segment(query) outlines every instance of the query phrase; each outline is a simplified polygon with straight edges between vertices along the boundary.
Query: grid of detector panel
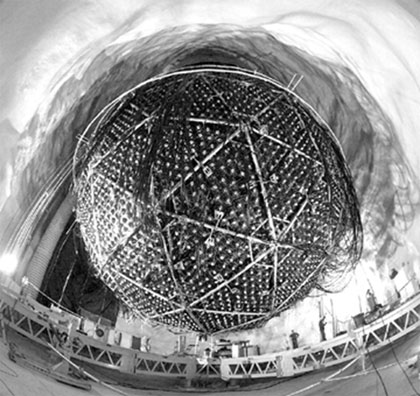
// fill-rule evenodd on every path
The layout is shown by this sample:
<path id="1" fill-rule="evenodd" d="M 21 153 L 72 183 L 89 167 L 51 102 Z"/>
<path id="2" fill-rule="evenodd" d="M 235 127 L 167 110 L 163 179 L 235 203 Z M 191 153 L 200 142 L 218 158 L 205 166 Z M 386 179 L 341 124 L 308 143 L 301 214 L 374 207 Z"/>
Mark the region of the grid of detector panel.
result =
<path id="1" fill-rule="evenodd" d="M 347 235 L 354 229 L 346 176 L 340 164 L 331 153 L 333 143 L 327 133 L 296 98 L 286 91 L 246 76 L 227 73 L 199 73 L 190 75 L 181 74 L 144 86 L 109 112 L 91 138 L 85 159 L 85 166 L 78 179 L 78 219 L 93 263 L 104 280 L 126 304 L 153 320 L 173 326 L 209 333 L 257 326 L 302 298 L 315 286 L 325 266 L 319 266 L 328 254 L 340 250 L 341 256 L 351 262 L 356 235 L 347 239 L 347 246 L 339 245 L 333 236 L 339 233 Z"/>

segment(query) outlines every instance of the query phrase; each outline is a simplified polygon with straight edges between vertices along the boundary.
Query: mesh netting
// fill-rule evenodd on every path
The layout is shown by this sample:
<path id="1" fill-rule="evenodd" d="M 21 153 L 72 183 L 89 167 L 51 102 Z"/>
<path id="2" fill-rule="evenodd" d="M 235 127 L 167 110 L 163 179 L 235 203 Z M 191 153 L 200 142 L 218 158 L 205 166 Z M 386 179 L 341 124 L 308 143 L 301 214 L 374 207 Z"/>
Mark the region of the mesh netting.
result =
<path id="1" fill-rule="evenodd" d="M 327 289 L 356 263 L 361 250 L 361 229 L 357 200 L 343 155 L 332 133 L 309 106 L 289 90 L 262 76 L 232 69 L 203 68 L 178 72 L 151 80 L 126 93 L 108 106 L 84 133 L 75 155 L 75 189 L 77 196 L 77 217 L 92 263 L 98 274 L 129 308 L 141 317 L 171 326 L 208 334 L 257 327 L 305 297 L 315 287 Z"/>

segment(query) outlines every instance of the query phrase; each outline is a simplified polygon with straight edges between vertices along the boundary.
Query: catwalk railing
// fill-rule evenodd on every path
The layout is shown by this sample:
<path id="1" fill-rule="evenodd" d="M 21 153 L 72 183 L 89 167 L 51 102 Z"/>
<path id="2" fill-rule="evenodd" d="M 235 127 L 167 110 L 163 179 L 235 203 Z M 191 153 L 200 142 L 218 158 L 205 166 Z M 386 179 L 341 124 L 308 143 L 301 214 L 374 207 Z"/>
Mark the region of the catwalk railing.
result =
<path id="1" fill-rule="evenodd" d="M 71 359 L 114 369 L 128 374 L 172 377 L 192 380 L 202 378 L 228 380 L 232 379 L 282 377 L 294 376 L 326 367 L 342 364 L 366 353 L 368 348 L 370 352 L 386 346 L 420 326 L 420 295 L 417 295 L 394 310 L 378 318 L 375 322 L 356 329 L 352 333 L 339 336 L 314 346 L 306 346 L 296 349 L 256 356 L 233 358 L 209 359 L 206 363 L 193 357 L 164 356 L 114 345 L 109 345 L 72 329 L 60 347 Z M 0 289 L 0 306 L 2 327 L 6 326 L 38 343 L 45 345 L 57 345 L 57 334 L 69 331 L 68 322 L 52 320 L 49 309 L 33 300 L 27 300 L 20 296 L 18 287 L 10 281 Z"/>
<path id="2" fill-rule="evenodd" d="M 386 346 L 417 328 L 420 324 L 420 295 L 417 295 L 394 310 L 380 317 L 372 323 L 356 329 L 350 334 L 345 334 L 320 343 L 314 346 L 306 346 L 292 350 L 284 351 L 277 353 L 237 359 L 222 359 L 221 364 L 222 377 L 227 379 L 236 378 L 256 378 L 294 376 L 318 369 L 341 364 L 367 353 L 367 349 L 371 352 Z"/>

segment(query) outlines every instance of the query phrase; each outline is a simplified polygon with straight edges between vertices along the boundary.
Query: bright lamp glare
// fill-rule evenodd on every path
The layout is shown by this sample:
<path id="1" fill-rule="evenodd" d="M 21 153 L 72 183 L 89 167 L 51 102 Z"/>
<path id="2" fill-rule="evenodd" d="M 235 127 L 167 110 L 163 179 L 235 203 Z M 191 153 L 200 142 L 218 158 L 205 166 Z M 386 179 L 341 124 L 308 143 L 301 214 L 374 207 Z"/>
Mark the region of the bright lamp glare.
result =
<path id="1" fill-rule="evenodd" d="M 3 255 L 0 259 L 0 272 L 1 272 L 7 275 L 12 275 L 15 271 L 17 269 L 18 261 L 16 257 L 12 254 L 8 253 Z"/>

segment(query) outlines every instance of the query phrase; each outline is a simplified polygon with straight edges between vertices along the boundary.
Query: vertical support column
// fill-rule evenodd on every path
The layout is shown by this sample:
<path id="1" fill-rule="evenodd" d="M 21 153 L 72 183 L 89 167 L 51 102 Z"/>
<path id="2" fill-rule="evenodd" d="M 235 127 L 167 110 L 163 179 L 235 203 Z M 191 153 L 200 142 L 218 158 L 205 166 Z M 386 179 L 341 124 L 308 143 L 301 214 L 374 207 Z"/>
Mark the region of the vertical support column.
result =
<path id="1" fill-rule="evenodd" d="M 186 348 L 186 335 L 180 335 L 178 336 L 177 351 L 179 353 L 184 353 Z"/>
<path id="2" fill-rule="evenodd" d="M 362 346 L 359 350 L 359 355 L 360 357 L 356 363 L 355 366 L 358 370 L 360 370 L 364 372 L 366 371 L 366 350 L 364 346 Z"/>
<path id="3" fill-rule="evenodd" d="M 353 339 L 356 346 L 357 347 L 360 358 L 356 363 L 356 367 L 364 371 L 366 370 L 366 349 L 363 340 L 363 336 L 361 332 L 360 331 L 356 332 L 352 331 L 350 333 L 349 331 L 349 336 Z"/>
<path id="4" fill-rule="evenodd" d="M 331 310 L 332 322 L 332 337 L 335 337 L 337 333 L 337 321 L 334 310 L 334 304 L 332 299 L 330 299 Z"/>
<path id="5" fill-rule="evenodd" d="M 129 351 L 127 350 L 122 356 L 121 361 L 121 365 L 120 367 L 121 371 L 132 374 L 134 374 L 136 370 L 137 355 L 135 351 Z"/>
<path id="6" fill-rule="evenodd" d="M 418 354 L 417 355 L 417 364 L 418 376 L 419 381 L 420 379 L 420 353 Z"/>
<path id="7" fill-rule="evenodd" d="M 318 301 L 319 315 L 320 319 L 321 318 L 325 315 L 324 310 L 324 300 L 322 296 L 321 296 Z"/>
<path id="8" fill-rule="evenodd" d="M 277 377 L 279 378 L 283 377 L 292 376 L 294 373 L 293 364 L 293 360 L 291 356 L 287 354 L 281 354 L 283 355 L 279 355 L 276 357 L 277 369 Z"/>
<path id="9" fill-rule="evenodd" d="M 6 345 L 7 341 L 6 336 L 6 331 L 4 323 L 4 318 L 3 311 L 4 310 L 0 309 L 0 327 L 1 335 L 4 344 L 5 343 Z M 0 303 L 0 307 L 1 309 L 2 304 L 1 300 Z"/>
<path id="10" fill-rule="evenodd" d="M 186 372 L 187 374 L 186 375 L 187 387 L 190 387 L 192 383 L 192 380 L 196 377 L 197 369 L 197 362 L 195 359 L 191 358 L 189 358 L 187 362 Z"/>
<path id="11" fill-rule="evenodd" d="M 229 366 L 226 360 L 227 359 L 221 359 L 220 370 L 221 375 L 221 379 L 225 381 L 229 381 L 230 378 L 229 373 Z"/>

